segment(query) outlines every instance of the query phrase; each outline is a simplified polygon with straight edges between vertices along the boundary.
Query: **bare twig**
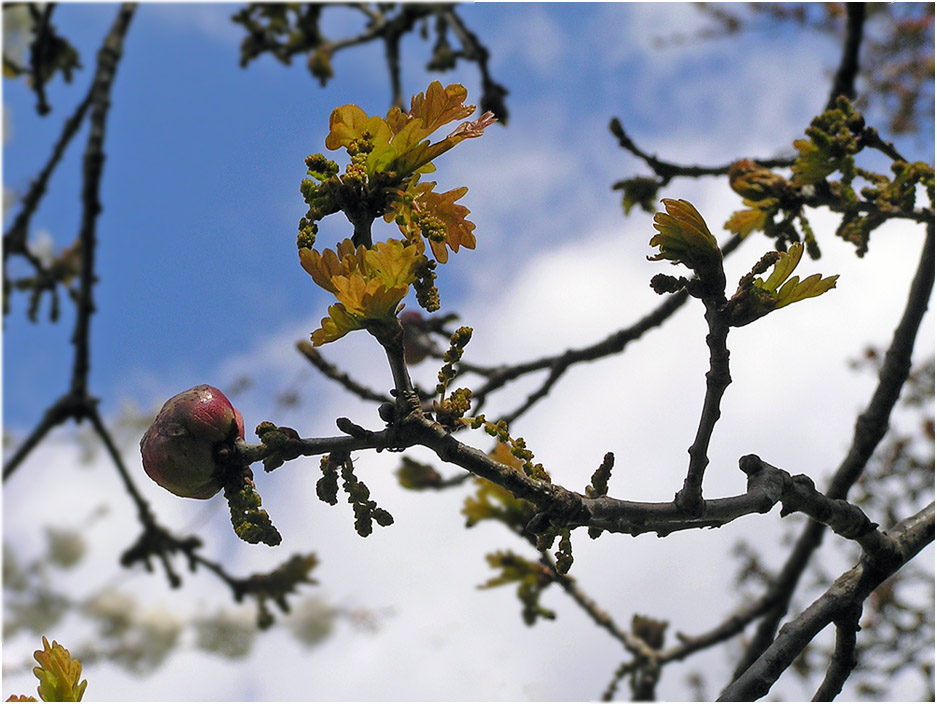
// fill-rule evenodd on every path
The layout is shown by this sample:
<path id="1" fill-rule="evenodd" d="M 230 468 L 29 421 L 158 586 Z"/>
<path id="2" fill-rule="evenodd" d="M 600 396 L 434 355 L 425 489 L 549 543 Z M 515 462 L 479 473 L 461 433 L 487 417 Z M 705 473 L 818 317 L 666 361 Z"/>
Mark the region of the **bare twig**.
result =
<path id="1" fill-rule="evenodd" d="M 626 133 L 621 123 L 617 118 L 613 118 L 610 123 L 609 128 L 613 135 L 618 139 L 620 146 L 646 163 L 660 179 L 659 186 L 666 186 L 674 177 L 696 178 L 707 176 L 723 176 L 729 173 L 732 163 L 716 166 L 681 165 L 659 159 L 655 156 L 647 153 L 640 149 Z M 755 164 L 768 168 L 779 168 L 788 167 L 793 164 L 793 159 L 786 158 L 754 159 Z"/>
<path id="2" fill-rule="evenodd" d="M 47 101 L 45 90 L 45 76 L 43 75 L 44 61 L 47 57 L 49 49 L 49 36 L 51 15 L 55 8 L 56 3 L 49 3 L 44 6 L 41 11 L 38 3 L 29 3 L 28 8 L 35 26 L 35 38 L 31 46 L 30 61 L 31 79 L 37 98 L 37 113 L 44 116 L 49 113 L 51 108 Z"/>
<path id="3" fill-rule="evenodd" d="M 577 603 L 599 627 L 606 631 L 628 651 L 643 661 L 650 662 L 656 660 L 656 651 L 645 642 L 631 633 L 619 627 L 608 613 L 599 607 L 595 601 L 585 593 L 578 583 L 567 575 L 559 572 L 555 562 L 547 551 L 541 551 L 541 561 L 550 571 L 552 579 Z"/>
<path id="4" fill-rule="evenodd" d="M 303 340 L 296 343 L 297 350 L 326 377 L 335 381 L 359 398 L 379 403 L 388 402 L 392 400 L 388 395 L 376 392 L 360 384 L 328 362 L 310 342 Z"/>
<path id="5" fill-rule="evenodd" d="M 90 131 L 83 164 L 82 210 L 80 231 L 81 253 L 80 291 L 77 303 L 77 320 L 72 339 L 75 349 L 72 377 L 72 391 L 86 394 L 88 372 L 90 368 L 89 334 L 91 316 L 94 312 L 93 289 L 96 278 L 94 273 L 97 217 L 101 210 L 100 195 L 100 185 L 105 157 L 103 151 L 106 122 L 110 104 L 110 94 L 122 50 L 124 38 L 136 8 L 136 4 L 124 3 L 119 10 L 117 18 L 98 53 L 98 66 L 91 92 L 92 104 L 90 116 Z"/>
<path id="6" fill-rule="evenodd" d="M 694 442 L 689 448 L 690 460 L 688 471 L 683 487 L 675 497 L 675 504 L 683 510 L 694 516 L 701 515 L 705 507 L 702 495 L 702 483 L 705 469 L 708 464 L 708 447 L 717 422 L 721 414 L 720 407 L 722 397 L 731 380 L 729 369 L 729 353 L 726 342 L 729 330 L 729 323 L 722 310 L 726 300 L 722 292 L 717 297 L 703 300 L 706 306 L 706 318 L 709 329 L 706 339 L 710 352 L 710 367 L 706 375 L 706 390 L 700 420 Z"/>
<path id="7" fill-rule="evenodd" d="M 90 319 L 94 311 L 93 301 L 95 238 L 95 222 L 100 209 L 99 191 L 104 159 L 103 150 L 104 132 L 111 90 L 122 48 L 122 44 L 135 10 L 135 4 L 125 3 L 121 7 L 98 55 L 98 64 L 89 95 L 91 107 L 91 128 L 84 157 L 82 199 L 83 204 L 79 237 L 81 244 L 81 270 L 75 329 L 72 338 L 74 353 L 70 390 L 49 407 L 39 424 L 4 467 L 4 482 L 8 479 L 47 433 L 54 427 L 71 419 L 79 421 L 94 414 L 96 401 L 88 392 L 88 374 L 90 367 L 89 339 Z M 50 171 L 57 159 L 58 146 L 63 149 L 71 135 L 66 136 L 70 126 L 75 130 L 80 120 L 75 118 L 87 108 L 83 108 L 69 121 L 53 155 L 53 159 L 43 172 Z M 24 221 L 28 222 L 29 210 L 23 210 Z M 37 189 L 36 202 L 41 195 Z"/>
<path id="8" fill-rule="evenodd" d="M 70 141 L 78 131 L 91 104 L 92 92 L 90 91 L 78 106 L 75 111 L 64 123 L 62 133 L 55 145 L 49 160 L 32 183 L 28 192 L 23 198 L 21 207 L 10 227 L 3 236 L 4 277 L 6 261 L 11 254 L 18 254 L 26 257 L 37 270 L 41 269 L 42 265 L 29 250 L 27 245 L 30 220 L 37 209 L 45 192 L 51 174 L 60 161 Z"/>
<path id="9" fill-rule="evenodd" d="M 578 363 L 594 361 L 622 352 L 628 344 L 642 337 L 645 333 L 662 324 L 688 300 L 688 294 L 684 291 L 667 296 L 661 304 L 634 324 L 613 333 L 597 343 L 581 348 L 570 349 L 558 355 L 549 356 L 515 365 L 481 369 L 477 372 L 489 378 L 479 389 L 473 391 L 473 398 L 476 404 L 473 412 L 478 413 L 489 395 L 508 383 L 528 374 L 548 369 L 550 373 L 539 389 L 535 390 L 518 408 L 502 417 L 509 422 L 514 421 L 541 399 L 545 397 L 549 390 L 569 368 Z M 724 257 L 734 252 L 742 242 L 741 238 L 737 234 L 727 240 L 722 249 Z"/>

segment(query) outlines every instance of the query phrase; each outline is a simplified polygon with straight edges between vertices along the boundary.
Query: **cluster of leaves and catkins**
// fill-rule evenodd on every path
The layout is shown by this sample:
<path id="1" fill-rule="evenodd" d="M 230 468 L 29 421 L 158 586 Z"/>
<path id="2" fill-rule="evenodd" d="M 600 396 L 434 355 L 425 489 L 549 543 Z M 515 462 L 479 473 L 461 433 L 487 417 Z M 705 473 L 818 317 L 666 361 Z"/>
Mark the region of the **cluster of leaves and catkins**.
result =
<path id="1" fill-rule="evenodd" d="M 356 105 L 344 105 L 331 112 L 327 149 L 345 148 L 350 160 L 342 174 L 337 164 L 319 153 L 306 157 L 309 178 L 302 181 L 301 191 L 309 208 L 299 225 L 298 247 L 301 264 L 317 284 L 338 299 L 311 338 L 316 346 L 339 339 L 352 330 L 367 329 L 379 335 L 382 327 L 393 321 L 411 285 L 415 287 L 418 303 L 430 313 L 439 307 L 434 270 L 436 262 L 445 264 L 450 250 L 475 247 L 474 224 L 467 220 L 468 209 L 456 202 L 468 191 L 464 187 L 437 194 L 435 182 L 421 182 L 421 176 L 436 169 L 431 161 L 465 139 L 479 136 L 495 119 L 491 112 L 461 124 L 440 141 L 433 142 L 428 138 L 442 126 L 472 115 L 476 106 L 463 104 L 468 91 L 458 83 L 445 87 L 434 81 L 425 92 L 413 96 L 408 113 L 393 106 L 385 117 L 369 116 Z M 314 250 L 319 219 L 341 211 L 355 229 L 352 237 L 339 242 L 335 249 Z M 371 226 L 377 218 L 396 223 L 403 238 L 372 243 Z M 426 257 L 427 243 L 433 259 Z"/>
<path id="2" fill-rule="evenodd" d="M 39 680 L 38 693 L 42 701 L 53 702 L 77 702 L 81 700 L 87 686 L 87 680 L 80 680 L 82 667 L 78 660 L 71 657 L 69 651 L 55 641 L 50 645 L 47 638 L 42 636 L 43 649 L 35 651 L 34 656 L 39 665 L 32 670 Z M 12 695 L 6 701 L 22 702 L 27 701 L 39 701 L 35 697 L 24 695 Z"/>
<path id="3" fill-rule="evenodd" d="M 907 163 L 897 159 L 892 163 L 890 176 L 861 168 L 856 162 L 856 156 L 870 146 L 885 147 L 874 130 L 867 128 L 863 117 L 845 97 L 840 97 L 835 106 L 816 117 L 806 131 L 806 138 L 795 140 L 793 146 L 797 152 L 789 178 L 746 159 L 733 164 L 729 173 L 730 185 L 735 192 L 742 196 L 745 209 L 734 212 L 725 225 L 726 229 L 744 237 L 754 231 L 761 231 L 777 240 L 779 249 L 802 240 L 811 258 L 818 259 L 821 252 L 806 216 L 805 208 L 824 206 L 844 216 L 835 234 L 854 245 L 858 256 L 863 256 L 868 249 L 870 233 L 888 218 L 900 213 L 909 214 L 915 207 L 917 186 L 923 186 L 933 209 L 934 205 L 934 169 L 923 162 Z M 863 179 L 868 185 L 856 188 L 857 179 Z M 838 173 L 839 179 L 830 178 Z"/>
<path id="4" fill-rule="evenodd" d="M 652 286 L 660 293 L 672 292 L 684 288 L 691 294 L 702 298 L 723 295 L 725 280 L 722 265 L 722 253 L 703 218 L 693 205 L 684 200 L 662 199 L 666 211 L 655 214 L 654 225 L 658 232 L 651 240 L 651 245 L 659 248 L 659 254 L 649 258 L 653 260 L 669 260 L 675 264 L 682 264 L 693 270 L 698 277 L 694 280 L 658 275 L 652 279 Z M 808 298 L 819 296 L 834 287 L 838 276 L 824 277 L 817 273 L 802 280 L 792 274 L 802 258 L 804 245 L 798 241 L 785 252 L 770 251 L 740 280 L 737 292 L 721 307 L 730 326 L 741 327 L 775 310 Z M 759 277 L 773 265 L 773 270 L 767 279 Z"/>

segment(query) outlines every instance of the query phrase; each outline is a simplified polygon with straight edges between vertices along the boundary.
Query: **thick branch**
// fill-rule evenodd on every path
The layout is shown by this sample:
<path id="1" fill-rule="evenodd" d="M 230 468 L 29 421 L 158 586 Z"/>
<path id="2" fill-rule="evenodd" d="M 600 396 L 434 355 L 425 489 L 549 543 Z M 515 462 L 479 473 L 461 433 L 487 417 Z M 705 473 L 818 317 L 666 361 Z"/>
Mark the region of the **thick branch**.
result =
<path id="1" fill-rule="evenodd" d="M 890 414 L 898 399 L 911 367 L 911 357 L 917 333 L 927 308 L 934 282 L 935 254 L 934 225 L 930 222 L 917 271 L 913 280 L 904 312 L 895 332 L 879 375 L 879 381 L 867 408 L 857 420 L 853 441 L 846 456 L 834 475 L 826 495 L 834 499 L 845 499 L 850 487 L 857 481 L 876 448 L 887 431 Z M 822 544 L 824 525 L 812 521 L 806 526 L 789 557 L 766 597 L 771 599 L 774 605 L 759 625 L 735 672 L 735 678 L 746 670 L 764 651 L 773 640 L 779 623 L 786 613 L 792 595 L 813 553 Z"/>
<path id="2" fill-rule="evenodd" d="M 854 99 L 856 95 L 855 82 L 859 72 L 859 54 L 863 36 L 863 30 L 866 14 L 866 7 L 864 2 L 846 3 L 847 22 L 846 33 L 841 61 L 835 76 L 826 109 L 829 110 L 835 108 L 838 97 L 842 95 L 850 99 Z"/>
<path id="3" fill-rule="evenodd" d="M 934 539 L 934 503 L 898 524 L 887 535 L 899 545 L 900 562 L 888 564 L 868 560 L 867 555 L 854 567 L 839 577 L 829 589 L 796 618 L 783 627 L 774 641 L 754 663 L 722 692 L 719 701 L 753 701 L 767 694 L 773 684 L 820 631 L 828 625 L 852 614 L 876 588 Z"/>

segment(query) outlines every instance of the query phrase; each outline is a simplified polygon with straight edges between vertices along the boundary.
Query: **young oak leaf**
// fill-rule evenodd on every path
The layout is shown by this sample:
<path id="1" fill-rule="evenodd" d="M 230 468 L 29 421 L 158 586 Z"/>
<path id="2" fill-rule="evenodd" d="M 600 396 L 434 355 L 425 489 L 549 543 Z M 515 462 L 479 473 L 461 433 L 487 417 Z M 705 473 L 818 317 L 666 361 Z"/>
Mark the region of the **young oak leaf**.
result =
<path id="1" fill-rule="evenodd" d="M 339 339 L 349 332 L 363 328 L 363 325 L 359 319 L 347 313 L 341 304 L 334 304 L 328 307 L 328 316 L 322 319 L 319 328 L 310 335 L 314 346 L 319 346 Z"/>
<path id="2" fill-rule="evenodd" d="M 540 601 L 541 594 L 554 580 L 543 565 L 525 559 L 509 551 L 486 554 L 486 560 L 493 569 L 500 570 L 501 574 L 488 580 L 485 584 L 479 586 L 480 589 L 487 589 L 511 583 L 518 582 L 517 595 L 522 604 L 522 618 L 527 626 L 533 626 L 538 618 L 552 620 L 557 617 L 554 612 L 541 606 Z"/>
<path id="3" fill-rule="evenodd" d="M 79 682 L 81 674 L 81 665 L 79 661 L 71 657 L 69 651 L 54 641 L 50 645 L 47 638 L 42 636 L 43 650 L 35 650 L 34 657 L 40 666 L 33 669 L 34 673 L 39 680 L 38 692 L 42 701 L 73 702 L 81 701 L 82 697 L 87 686 L 87 680 Z"/>
<path id="4" fill-rule="evenodd" d="M 426 92 L 417 94 L 412 97 L 409 117 L 421 120 L 423 128 L 428 136 L 441 126 L 468 116 L 474 112 L 475 106 L 464 105 L 464 101 L 467 96 L 467 90 L 460 84 L 452 84 L 444 88 L 439 81 L 433 81 L 429 86 Z"/>
<path id="5" fill-rule="evenodd" d="M 408 285 L 388 286 L 379 278 L 366 278 L 362 274 L 355 272 L 347 276 L 337 276 L 332 278 L 336 289 L 336 297 L 349 314 L 365 320 L 379 320 L 392 318 L 398 305 L 408 291 Z"/>
<path id="6" fill-rule="evenodd" d="M 410 241 L 419 241 L 421 236 L 427 239 L 435 259 L 444 265 L 448 259 L 447 247 L 456 253 L 460 247 L 475 249 L 476 239 L 473 233 L 476 225 L 465 218 L 471 212 L 464 206 L 456 203 L 468 190 L 466 186 L 441 193 L 433 192 L 436 182 L 427 182 L 415 185 L 411 190 L 411 198 L 401 199 L 391 205 L 392 209 L 384 216 L 387 221 L 396 220 L 401 231 Z"/>
<path id="7" fill-rule="evenodd" d="M 429 140 L 422 141 L 411 147 L 413 136 L 405 143 L 397 148 L 395 139 L 395 147 L 398 151 L 399 155 L 392 164 L 392 168 L 402 173 L 429 173 L 435 170 L 431 160 L 451 149 L 462 140 L 481 136 L 486 128 L 497 121 L 492 112 L 487 112 L 475 120 L 461 124 L 442 140 L 431 144 Z"/>
<path id="8" fill-rule="evenodd" d="M 675 264 L 680 263 L 695 271 L 702 281 L 706 281 L 721 289 L 724 285 L 724 276 L 722 272 L 722 253 L 715 239 L 701 215 L 692 204 L 684 200 L 662 199 L 666 212 L 655 213 L 653 225 L 658 232 L 650 241 L 651 246 L 659 247 L 659 254 L 647 258 L 652 261 L 669 260 Z"/>
<path id="9" fill-rule="evenodd" d="M 425 258 L 418 247 L 395 240 L 377 243 L 370 249 L 360 246 L 355 248 L 351 240 L 345 240 L 337 245 L 337 253 L 326 249 L 322 255 L 311 249 L 300 250 L 301 264 L 317 284 L 335 295 L 338 303 L 329 307 L 329 316 L 323 319 L 320 328 L 311 335 L 315 346 L 336 340 L 353 330 L 364 328 L 369 321 L 389 320 L 395 315 L 397 308 L 416 278 L 418 270 Z"/>
<path id="10" fill-rule="evenodd" d="M 746 325 L 774 310 L 805 299 L 818 296 L 835 287 L 838 275 L 822 278 L 820 274 L 814 274 L 801 281 L 798 276 L 791 276 L 801 259 L 805 246 L 800 242 L 792 244 L 788 252 L 775 254 L 774 268 L 767 280 L 754 276 L 754 271 L 741 279 L 739 289 L 729 302 L 726 309 L 730 324 L 737 327 Z"/>
<path id="11" fill-rule="evenodd" d="M 343 147 L 347 148 L 354 142 L 365 138 L 366 133 L 378 143 L 388 143 L 391 136 L 390 128 L 386 121 L 377 116 L 369 116 L 357 105 L 350 104 L 333 109 L 329 122 L 330 130 L 325 142 L 327 148 L 333 150 Z"/>
<path id="12" fill-rule="evenodd" d="M 745 210 L 735 211 L 725 223 L 724 228 L 734 234 L 738 234 L 743 238 L 747 237 L 752 232 L 764 229 L 767 218 L 767 212 L 757 207 L 752 207 Z M 754 206 L 755 204 L 745 199 L 744 204 Z"/>
<path id="13" fill-rule="evenodd" d="M 386 241 L 377 243 L 370 249 L 364 251 L 364 264 L 365 268 L 380 279 L 386 287 L 406 286 L 413 282 L 416 276 L 417 270 L 422 262 L 423 256 L 418 246 L 411 244 L 405 245 L 402 241 L 390 239 Z"/>
<path id="14" fill-rule="evenodd" d="M 367 156 L 365 170 L 370 178 L 379 172 L 394 171 L 400 177 L 419 172 L 431 172 L 434 167 L 429 162 L 464 139 L 480 136 L 486 127 L 496 121 L 492 113 L 486 113 L 478 119 L 461 125 L 440 142 L 431 144 L 427 138 L 444 124 L 472 115 L 476 106 L 463 104 L 468 91 L 458 83 L 444 87 L 435 80 L 424 93 L 413 95 L 410 112 L 404 113 L 395 106 L 388 111 L 386 119 L 375 116 L 371 118 L 357 105 L 347 105 L 334 109 L 330 117 L 330 130 L 325 146 L 332 150 L 342 147 L 350 150 L 356 143 L 367 142 L 370 150 Z"/>

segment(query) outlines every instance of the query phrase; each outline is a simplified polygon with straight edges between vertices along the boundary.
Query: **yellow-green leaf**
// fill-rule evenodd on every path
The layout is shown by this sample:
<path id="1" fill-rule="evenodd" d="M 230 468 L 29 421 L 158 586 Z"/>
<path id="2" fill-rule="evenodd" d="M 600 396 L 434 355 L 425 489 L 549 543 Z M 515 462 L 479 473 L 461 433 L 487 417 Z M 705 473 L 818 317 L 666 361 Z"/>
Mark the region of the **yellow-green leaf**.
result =
<path id="1" fill-rule="evenodd" d="M 341 303 L 332 305 L 328 309 L 329 316 L 321 320 L 320 328 L 312 333 L 311 338 L 314 346 L 319 346 L 339 339 L 349 332 L 364 328 L 361 321 L 347 312 Z"/>
<path id="2" fill-rule="evenodd" d="M 367 132 L 378 144 L 388 142 L 390 137 L 390 129 L 386 122 L 380 117 L 369 117 L 358 105 L 346 105 L 334 109 L 330 117 L 330 131 L 325 143 L 328 149 L 333 150 L 343 147 L 347 147 L 356 140 L 362 139 Z"/>
<path id="3" fill-rule="evenodd" d="M 818 296 L 835 287 L 838 275 L 822 278 L 820 274 L 814 274 L 801 281 L 796 276 L 783 285 L 778 292 L 778 298 L 777 309 L 792 303 L 809 298 Z"/>
<path id="4" fill-rule="evenodd" d="M 665 259 L 684 264 L 694 270 L 721 267 L 722 254 L 714 237 L 700 214 L 692 204 L 684 200 L 662 199 L 666 212 L 658 212 L 654 218 L 654 226 L 658 233 L 650 241 L 651 246 L 656 246 L 660 248 L 659 254 L 648 258 L 653 261 Z"/>
<path id="5" fill-rule="evenodd" d="M 742 237 L 746 237 L 754 231 L 758 231 L 763 229 L 766 221 L 766 212 L 758 208 L 753 208 L 734 212 L 726 222 L 724 228 L 730 232 L 738 234 Z"/>
<path id="6" fill-rule="evenodd" d="M 69 651 L 54 641 L 50 645 L 47 638 L 42 636 L 43 650 L 35 650 L 34 657 L 40 665 L 32 670 L 39 680 L 38 693 L 43 701 L 70 702 L 80 702 L 87 685 L 87 680 L 79 682 L 81 674 L 81 665 L 78 660 L 71 658 Z"/>
<path id="7" fill-rule="evenodd" d="M 365 265 L 368 271 L 382 282 L 385 287 L 390 288 L 400 286 L 407 286 L 415 280 L 417 270 L 423 260 L 423 256 L 416 245 L 406 245 L 398 240 L 389 239 L 383 242 L 378 242 L 371 249 L 364 251 Z"/>
<path id="8" fill-rule="evenodd" d="M 802 257 L 804 246 L 800 243 L 794 243 L 787 252 L 781 253 L 774 265 L 773 271 L 767 280 L 756 279 L 755 284 L 758 286 L 767 290 L 776 292 L 781 285 L 789 278 L 799 263 Z"/>
<path id="9" fill-rule="evenodd" d="M 835 287 L 838 275 L 822 278 L 820 274 L 814 274 L 801 281 L 798 276 L 791 276 L 803 256 L 804 245 L 799 242 L 793 244 L 787 252 L 777 254 L 771 275 L 765 280 L 755 277 L 756 270 L 742 278 L 739 288 L 728 304 L 726 312 L 731 325 L 738 327 L 746 325 L 774 310 L 804 299 L 818 296 Z"/>
<path id="10" fill-rule="evenodd" d="M 412 97 L 409 115 L 413 118 L 417 118 L 421 120 L 423 130 L 429 135 L 444 124 L 469 116 L 474 112 L 476 106 L 463 104 L 468 92 L 461 84 L 451 84 L 444 89 L 439 81 L 433 81 L 425 93 L 420 93 Z"/>
<path id="11" fill-rule="evenodd" d="M 818 183 L 840 168 L 827 149 L 823 149 L 813 141 L 800 139 L 794 141 L 793 145 L 800 153 L 793 164 L 792 169 L 794 176 L 793 182 L 795 186 L 803 186 Z"/>
<path id="12" fill-rule="evenodd" d="M 475 249 L 476 239 L 474 235 L 475 224 L 466 219 L 470 212 L 466 207 L 455 202 L 467 193 L 467 186 L 440 193 L 433 192 L 436 182 L 417 183 L 409 192 L 410 198 L 397 200 L 393 203 L 385 217 L 386 221 L 396 220 L 400 231 L 411 241 L 417 241 L 422 236 L 427 238 L 435 259 L 444 264 L 448 259 L 447 247 L 456 253 L 460 247 Z"/>

